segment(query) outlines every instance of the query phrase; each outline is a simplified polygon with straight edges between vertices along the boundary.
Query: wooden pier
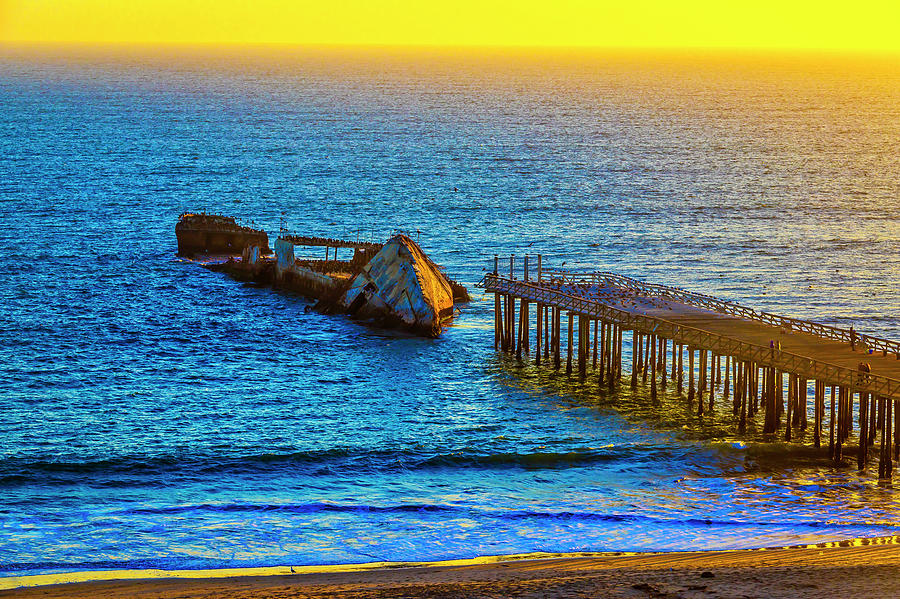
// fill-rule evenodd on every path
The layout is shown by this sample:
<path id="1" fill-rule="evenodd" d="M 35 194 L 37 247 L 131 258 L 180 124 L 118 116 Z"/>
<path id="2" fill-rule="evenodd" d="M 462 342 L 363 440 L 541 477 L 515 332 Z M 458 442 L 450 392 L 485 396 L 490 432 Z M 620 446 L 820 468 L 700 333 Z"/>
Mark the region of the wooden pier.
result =
<path id="1" fill-rule="evenodd" d="M 479 284 L 494 295 L 495 348 L 540 365 L 546 365 L 585 378 L 590 367 L 601 385 L 613 390 L 624 381 L 632 386 L 649 385 L 651 401 L 656 401 L 659 390 L 672 384 L 679 394 L 686 394 L 688 406 L 700 416 L 713 410 L 730 409 L 742 434 L 750 420 L 758 420 L 766 437 L 791 441 L 811 428 L 815 447 L 827 446 L 829 458 L 839 463 L 851 437 L 857 444 L 857 466 L 864 471 L 877 450 L 880 479 L 890 479 L 894 460 L 900 459 L 900 342 L 860 334 L 855 331 L 758 311 L 733 303 L 671 287 L 650 284 L 612 273 L 576 273 L 545 269 L 540 254 L 529 264 L 529 257 L 494 259 L 493 269 Z M 623 349 L 627 346 L 628 371 L 623 371 Z"/>

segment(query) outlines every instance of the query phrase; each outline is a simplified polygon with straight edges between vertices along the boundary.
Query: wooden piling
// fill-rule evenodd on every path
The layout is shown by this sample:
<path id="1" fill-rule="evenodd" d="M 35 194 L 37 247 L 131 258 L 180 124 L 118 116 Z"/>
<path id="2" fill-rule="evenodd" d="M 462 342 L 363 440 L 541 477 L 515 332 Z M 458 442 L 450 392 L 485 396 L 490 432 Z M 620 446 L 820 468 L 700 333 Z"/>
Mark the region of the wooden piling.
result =
<path id="1" fill-rule="evenodd" d="M 612 326 L 611 345 L 610 360 L 607 379 L 610 390 L 614 390 L 616 385 L 621 381 L 622 375 L 622 358 L 624 329 L 620 325 L 614 324 Z"/>
<path id="2" fill-rule="evenodd" d="M 789 402 L 791 405 L 791 424 L 795 429 L 799 429 L 800 417 L 798 406 L 799 402 L 799 377 L 792 373 L 789 376 Z"/>
<path id="3" fill-rule="evenodd" d="M 595 338 L 598 348 L 598 356 L 596 366 L 595 368 L 598 369 L 598 382 L 602 385 L 604 381 L 606 366 L 606 355 L 608 351 L 607 344 L 607 327 L 605 322 L 598 320 L 599 324 L 595 330 L 596 331 Z"/>
<path id="4" fill-rule="evenodd" d="M 741 362 L 741 372 L 739 398 L 739 432 L 742 433 L 746 432 L 748 412 L 749 385 L 750 383 L 750 362 Z M 727 368 L 727 359 L 726 366 Z"/>
<path id="5" fill-rule="evenodd" d="M 704 348 L 698 351 L 699 360 L 698 369 L 699 367 L 698 378 L 698 387 L 697 391 L 698 409 L 698 415 L 702 416 L 704 412 L 704 406 L 703 395 L 707 385 L 707 352 Z"/>
<path id="6" fill-rule="evenodd" d="M 666 372 L 669 370 L 666 367 L 666 356 L 669 350 L 669 340 L 664 337 L 659 337 L 659 373 L 661 377 L 660 384 L 664 390 L 666 387 Z"/>
<path id="7" fill-rule="evenodd" d="M 893 459 L 896 460 L 900 460 L 900 400 L 894 400 L 893 410 L 894 414 L 894 430 Z"/>
<path id="8" fill-rule="evenodd" d="M 648 370 L 652 370 L 653 366 L 650 356 L 651 351 L 651 347 L 653 343 L 653 335 L 642 335 L 642 338 L 644 345 L 642 353 L 641 367 L 642 383 L 646 386 L 648 374 Z"/>
<path id="9" fill-rule="evenodd" d="M 757 412 L 758 407 L 757 405 L 759 389 L 758 390 L 759 374 L 759 370 L 757 364 L 749 360 L 746 365 L 747 373 L 747 399 L 746 397 L 748 419 L 752 419 Z"/>
<path id="10" fill-rule="evenodd" d="M 758 411 L 759 405 L 762 401 L 762 390 L 760 386 L 762 371 L 755 362 L 748 362 L 749 374 L 749 393 L 747 401 L 748 403 L 748 418 L 753 418 Z"/>
<path id="11" fill-rule="evenodd" d="M 764 434 L 773 434 L 777 429 L 777 411 L 775 406 L 776 400 L 776 379 L 777 373 L 775 368 L 771 367 L 767 367 L 765 371 L 765 402 L 766 408 L 764 430 Z"/>
<path id="12" fill-rule="evenodd" d="M 500 294 L 495 292 L 494 295 L 494 349 L 495 351 L 499 349 L 502 329 L 500 299 Z"/>
<path id="13" fill-rule="evenodd" d="M 885 426 L 883 430 L 883 447 L 883 460 L 885 464 L 885 470 L 883 479 L 891 479 L 893 470 L 892 459 L 891 441 L 892 433 L 892 421 L 897 415 L 893 413 L 893 406 L 894 402 L 886 398 L 880 398 L 885 404 L 884 408 L 885 412 Z"/>
<path id="14" fill-rule="evenodd" d="M 684 377 L 683 366 L 683 355 L 684 347 L 683 343 L 678 345 L 677 368 L 677 373 L 678 385 L 677 389 L 679 394 L 683 394 L 683 381 Z M 673 359 L 673 365 L 675 360 Z"/>
<path id="15" fill-rule="evenodd" d="M 890 462 L 890 458 L 889 443 L 886 443 L 888 435 L 885 435 L 885 429 L 883 426 L 879 447 L 879 480 L 885 480 L 886 476 L 887 467 Z M 887 416 L 886 403 L 883 397 L 878 396 L 876 400 L 877 404 L 878 416 L 883 418 L 885 424 L 887 420 Z"/>
<path id="16" fill-rule="evenodd" d="M 644 335 L 641 333 L 637 333 L 637 345 L 636 352 L 637 356 L 636 367 L 636 371 L 639 375 L 643 372 L 644 368 Z"/>
<path id="17" fill-rule="evenodd" d="M 632 357 L 631 380 L 631 387 L 637 387 L 637 381 L 638 363 L 640 351 L 638 344 L 638 335 L 637 331 L 632 331 Z"/>
<path id="18" fill-rule="evenodd" d="M 681 368 L 678 361 L 678 357 L 680 354 L 680 347 L 673 338 L 672 348 L 671 363 L 671 380 L 676 383 L 676 368 Z M 680 393 L 680 387 L 679 390 Z"/>
<path id="19" fill-rule="evenodd" d="M 622 378 L 622 363 L 623 341 L 624 330 L 620 325 L 616 325 L 615 330 L 617 331 L 615 343 L 615 350 L 616 348 L 615 357 L 616 381 L 620 381 Z"/>
<path id="20" fill-rule="evenodd" d="M 874 425 L 875 430 L 880 431 L 884 431 L 885 413 L 885 407 L 884 403 L 880 401 L 880 398 L 876 399 L 875 395 L 870 395 L 873 407 L 877 406 L 877 416 Z M 874 439 L 874 433 L 871 429 L 870 432 Z"/>
<path id="21" fill-rule="evenodd" d="M 809 381 L 803 377 L 799 377 L 799 389 L 800 393 L 799 398 L 800 420 L 799 422 L 800 430 L 805 431 L 808 426 L 808 403 L 809 389 L 808 385 Z"/>
<path id="22" fill-rule="evenodd" d="M 573 345 L 573 323 L 574 315 L 570 310 L 568 313 L 568 333 L 567 356 L 566 374 L 570 375 L 572 373 Z"/>
<path id="23" fill-rule="evenodd" d="M 584 380 L 586 373 L 588 350 L 590 344 L 589 337 L 589 321 L 583 314 L 578 314 L 579 330 L 578 353 L 578 367 L 580 379 Z"/>
<path id="24" fill-rule="evenodd" d="M 816 380 L 814 382 L 814 444 L 816 448 L 821 448 L 821 436 L 822 420 L 824 404 L 824 385 L 822 381 Z"/>
<path id="25" fill-rule="evenodd" d="M 792 438 L 793 414 L 795 413 L 796 405 L 795 393 L 796 387 L 795 380 L 796 376 L 792 374 L 788 374 L 788 391 L 786 405 L 785 430 L 785 441 L 791 442 Z"/>
<path id="26" fill-rule="evenodd" d="M 554 323 L 552 326 L 554 333 L 554 366 L 558 371 L 561 367 L 561 309 L 557 307 L 553 308 Z"/>
<path id="27" fill-rule="evenodd" d="M 505 350 L 508 352 L 515 352 L 515 304 L 513 296 L 508 294 L 506 297 L 506 325 L 505 329 L 506 333 L 506 343 Z"/>
<path id="28" fill-rule="evenodd" d="M 522 361 L 522 354 L 527 341 L 527 300 L 521 299 L 519 303 L 519 329 L 517 338 L 516 353 L 516 357 L 518 361 Z"/>
<path id="29" fill-rule="evenodd" d="M 723 397 L 723 401 L 728 401 L 730 394 L 730 368 L 731 358 L 730 356 L 726 356 L 724 367 L 725 374 L 724 376 Z"/>
<path id="30" fill-rule="evenodd" d="M 869 429 L 869 407 L 868 395 L 864 393 L 860 393 L 859 402 L 859 449 L 857 459 L 858 469 L 861 471 L 865 469 L 868 461 Z"/>
<path id="31" fill-rule="evenodd" d="M 616 376 L 616 381 L 621 381 L 623 364 L 622 359 L 624 343 L 623 344 L 624 328 L 620 325 L 616 325 L 616 329 L 617 333 L 616 338 L 616 354 L 615 358 Z"/>
<path id="32" fill-rule="evenodd" d="M 892 422 L 898 417 L 893 408 L 894 402 L 887 398 L 882 398 L 885 402 L 885 446 L 885 473 L 884 478 L 888 480 L 892 478 L 893 469 L 891 448 L 892 444 Z"/>
<path id="33" fill-rule="evenodd" d="M 836 387 L 832 385 L 830 388 L 830 409 L 829 432 L 829 454 L 834 461 L 837 461 L 836 453 L 836 441 L 835 437 L 836 429 L 836 420 L 837 416 L 836 411 Z"/>
<path id="34" fill-rule="evenodd" d="M 846 387 L 840 386 L 838 390 L 838 430 L 835 441 L 834 461 L 838 462 L 842 461 L 842 448 L 846 426 Z"/>
<path id="35" fill-rule="evenodd" d="M 775 381 L 776 384 L 775 389 L 775 405 L 774 405 L 776 417 L 776 428 L 780 428 L 781 424 L 781 418 L 783 415 L 785 410 L 784 399 L 784 373 L 776 368 Z"/>

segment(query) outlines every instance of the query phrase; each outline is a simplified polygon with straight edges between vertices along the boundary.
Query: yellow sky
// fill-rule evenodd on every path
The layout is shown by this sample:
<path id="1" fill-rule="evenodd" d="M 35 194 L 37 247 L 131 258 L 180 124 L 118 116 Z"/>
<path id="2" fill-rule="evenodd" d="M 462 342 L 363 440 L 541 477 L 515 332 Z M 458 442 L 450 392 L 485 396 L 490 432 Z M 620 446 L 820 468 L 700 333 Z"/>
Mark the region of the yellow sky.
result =
<path id="1" fill-rule="evenodd" d="M 807 0 L 685 0 L 680 2 L 655 0 L 499 0 L 327 0 L 319 2 L 300 0 L 0 0 L 0 40 L 60 42 L 363 44 L 501 45 L 633 47 L 730 47 L 823 49 L 900 52 L 900 0 L 863 0 L 835 3 Z"/>

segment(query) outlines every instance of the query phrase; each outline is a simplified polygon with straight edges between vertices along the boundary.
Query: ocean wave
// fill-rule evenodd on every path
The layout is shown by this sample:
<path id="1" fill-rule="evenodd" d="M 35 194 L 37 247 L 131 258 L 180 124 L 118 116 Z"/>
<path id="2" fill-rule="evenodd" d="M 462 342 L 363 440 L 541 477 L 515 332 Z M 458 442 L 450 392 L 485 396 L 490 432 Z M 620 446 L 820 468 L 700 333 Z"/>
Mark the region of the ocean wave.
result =
<path id="1" fill-rule="evenodd" d="M 746 518 L 732 519 L 702 518 L 677 518 L 631 513 L 609 513 L 567 510 L 513 510 L 488 506 L 466 506 L 434 504 L 398 504 L 394 505 L 360 504 L 345 504 L 326 502 L 294 503 L 260 503 L 240 502 L 236 503 L 208 503 L 153 507 L 132 508 L 120 511 L 121 515 L 185 515 L 235 513 L 253 513 L 276 512 L 301 515 L 323 513 L 362 514 L 408 514 L 431 513 L 452 514 L 469 519 L 513 523 L 532 520 L 613 523 L 629 523 L 662 528 L 680 527 L 691 528 L 784 528 L 816 530 L 821 529 L 850 529 L 874 524 L 869 522 L 854 522 L 829 520 L 779 520 Z M 900 523 L 879 522 L 875 523 L 879 527 L 900 528 Z"/>
<path id="2" fill-rule="evenodd" d="M 321 502 L 295 504 L 267 504 L 245 503 L 221 504 L 194 504 L 145 508 L 136 508 L 125 510 L 121 513 L 132 515 L 164 515 L 187 514 L 202 512 L 227 513 L 233 512 L 242 513 L 249 512 L 253 513 L 275 511 L 297 514 L 311 514 L 324 512 L 343 513 L 394 513 L 398 514 L 407 513 L 442 512 L 454 511 L 454 507 L 428 504 L 372 505 L 352 505 Z"/>
<path id="3" fill-rule="evenodd" d="M 671 449 L 626 446 L 589 448 L 564 452 L 521 452 L 481 453 L 465 448 L 453 451 L 369 450 L 338 448 L 316 451 L 253 454 L 241 456 L 201 455 L 127 456 L 114 458 L 77 461 L 33 460 L 17 457 L 0 460 L 0 486 L 35 483 L 46 484 L 69 484 L 76 480 L 89 479 L 97 484 L 108 485 L 114 477 L 173 475 L 200 476 L 205 475 L 271 473 L 283 469 L 307 468 L 302 474 L 331 474 L 344 471 L 363 471 L 368 472 L 468 468 L 495 470 L 512 469 L 560 469 L 581 467 L 627 459 L 639 455 L 642 461 L 654 458 L 654 452 L 671 453 Z M 132 484 L 123 478 L 122 484 Z M 97 476 L 108 478 L 98 481 Z"/>

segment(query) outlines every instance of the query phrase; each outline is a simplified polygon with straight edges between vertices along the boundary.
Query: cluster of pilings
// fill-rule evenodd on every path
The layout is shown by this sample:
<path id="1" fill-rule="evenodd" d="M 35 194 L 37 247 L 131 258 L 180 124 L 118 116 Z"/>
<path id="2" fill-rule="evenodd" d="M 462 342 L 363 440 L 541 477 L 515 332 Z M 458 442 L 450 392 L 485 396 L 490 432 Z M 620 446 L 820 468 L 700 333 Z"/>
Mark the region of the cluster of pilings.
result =
<path id="1" fill-rule="evenodd" d="M 749 420 L 762 418 L 762 433 L 767 439 L 790 441 L 811 431 L 814 447 L 822 447 L 826 435 L 829 456 L 836 463 L 844 461 L 844 452 L 855 429 L 858 442 L 857 463 L 860 470 L 866 469 L 877 446 L 880 479 L 892 477 L 892 460 L 900 460 L 900 417 L 900 401 L 859 391 L 850 386 L 833 384 L 826 380 L 809 380 L 796 373 L 780 369 L 764 360 L 748 360 L 738 356 L 719 353 L 710 348 L 676 341 L 650 331 L 626 328 L 619 322 L 560 307 L 549 293 L 546 301 L 536 301 L 509 293 L 494 291 L 495 349 L 514 355 L 520 361 L 532 360 L 536 366 L 546 365 L 565 372 L 585 380 L 590 369 L 601 386 L 613 390 L 625 381 L 632 386 L 649 385 L 650 399 L 658 402 L 658 393 L 671 385 L 678 394 L 686 396 L 688 408 L 700 416 L 718 410 L 730 410 L 740 433 L 745 433 Z M 541 256 L 537 256 L 537 280 L 529 283 L 528 256 L 524 261 L 524 281 L 533 287 L 541 287 Z M 630 332 L 630 356 L 623 360 L 623 339 Z M 510 279 L 514 279 L 515 257 L 510 257 Z M 627 376 L 623 376 L 623 361 L 631 361 Z M 498 277 L 498 260 L 495 256 L 493 277 Z"/>

